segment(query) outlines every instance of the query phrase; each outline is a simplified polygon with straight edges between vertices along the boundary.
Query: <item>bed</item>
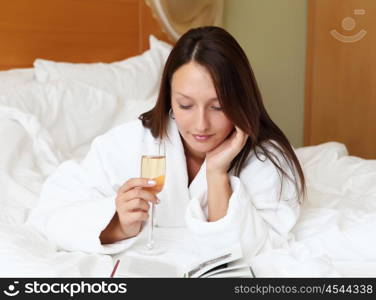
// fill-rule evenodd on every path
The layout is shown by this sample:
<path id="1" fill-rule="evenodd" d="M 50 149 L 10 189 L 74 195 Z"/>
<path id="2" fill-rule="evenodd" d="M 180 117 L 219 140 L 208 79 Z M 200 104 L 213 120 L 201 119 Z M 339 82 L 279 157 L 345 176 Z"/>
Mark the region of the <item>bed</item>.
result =
<path id="1" fill-rule="evenodd" d="M 159 27 L 148 8 L 143 1 L 131 0 L 125 1 L 32 1 L 16 0 L 0 13 L 8 16 L 1 25 L 9 32 L 0 37 L 7 47 L 0 50 L 0 133 L 2 141 L 0 158 L 0 277 L 109 277 L 113 267 L 113 258 L 109 255 L 70 252 L 59 249 L 25 223 L 28 215 L 37 202 L 44 180 L 62 162 L 68 159 L 80 160 L 84 157 L 93 138 L 122 123 L 133 119 L 153 106 L 156 100 L 161 72 L 173 43 Z M 308 190 L 308 198 L 303 204 L 300 218 L 293 230 L 294 240 L 288 249 L 274 249 L 255 257 L 251 262 L 257 277 L 376 277 L 376 235 L 372 233 L 376 225 L 376 160 L 368 160 L 349 155 L 345 144 L 333 141 L 317 145 L 295 149 L 306 175 Z M 39 14 L 40 23 L 34 23 L 24 15 L 28 10 Z M 66 21 L 58 11 L 74 10 L 70 19 Z M 21 41 L 26 28 L 31 28 L 28 39 Z M 86 14 L 89 20 L 88 28 L 82 25 L 88 23 L 81 18 Z M 55 12 L 59 21 L 50 23 Z M 124 36 L 123 42 L 116 42 L 120 36 Z M 46 41 L 45 47 L 41 47 L 39 41 Z M 19 41 L 13 42 L 17 32 Z M 117 10 L 115 17 L 109 12 Z M 104 29 L 103 24 L 111 19 Z M 120 25 L 127 30 L 119 30 Z"/>

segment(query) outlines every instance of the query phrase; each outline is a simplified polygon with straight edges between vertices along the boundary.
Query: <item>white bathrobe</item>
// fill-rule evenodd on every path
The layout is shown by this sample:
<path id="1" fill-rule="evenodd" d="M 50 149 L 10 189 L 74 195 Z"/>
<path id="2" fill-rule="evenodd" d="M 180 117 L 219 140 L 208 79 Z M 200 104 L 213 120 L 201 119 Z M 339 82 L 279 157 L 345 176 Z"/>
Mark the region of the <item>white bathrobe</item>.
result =
<path id="1" fill-rule="evenodd" d="M 185 227 L 195 238 L 197 243 L 204 248 L 213 249 L 228 248 L 234 244 L 241 243 L 245 256 L 251 257 L 266 249 L 286 246 L 291 237 L 289 232 L 296 222 L 299 215 L 299 204 L 294 187 L 288 180 L 284 180 L 283 194 L 279 200 L 280 178 L 275 167 L 270 160 L 259 161 L 254 154 L 250 156 L 239 177 L 229 174 L 232 190 L 227 215 L 215 222 L 207 222 L 207 200 L 206 163 L 204 162 L 196 176 L 189 186 L 185 156 L 182 141 L 175 121 L 170 119 L 168 126 L 168 134 L 171 140 L 166 140 L 166 170 L 165 185 L 159 196 L 161 203 L 157 206 L 155 224 L 160 228 Z M 140 119 L 124 124 L 95 139 L 87 156 L 81 162 L 67 161 L 60 165 L 46 181 L 42 190 L 40 200 L 27 221 L 47 238 L 63 249 L 108 254 L 118 253 L 132 246 L 137 237 L 121 241 L 108 245 L 102 245 L 99 239 L 100 234 L 106 227 L 116 211 L 115 200 L 117 189 L 130 178 L 140 177 L 140 157 L 155 145 L 155 140 L 148 129 L 143 128 Z"/>

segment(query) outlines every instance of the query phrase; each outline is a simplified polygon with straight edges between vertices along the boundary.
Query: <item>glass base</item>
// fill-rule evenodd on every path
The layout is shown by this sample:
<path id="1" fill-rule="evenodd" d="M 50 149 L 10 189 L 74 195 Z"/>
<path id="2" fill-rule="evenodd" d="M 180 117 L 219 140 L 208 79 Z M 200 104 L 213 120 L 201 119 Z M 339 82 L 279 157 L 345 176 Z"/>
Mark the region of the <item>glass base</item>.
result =
<path id="1" fill-rule="evenodd" d="M 151 244 L 152 243 L 148 243 L 145 247 L 145 244 L 142 248 L 138 249 L 137 248 L 137 252 L 143 255 L 159 255 L 165 253 L 166 248 L 165 250 L 163 247 L 157 245 L 156 246 L 154 242 Z"/>
<path id="2" fill-rule="evenodd" d="M 166 252 L 165 251 L 165 250 L 161 248 L 157 247 L 150 249 L 146 248 L 148 249 L 141 249 L 137 251 L 139 254 L 143 255 L 152 256 L 156 255 L 160 255 Z"/>
<path id="3" fill-rule="evenodd" d="M 166 249 L 164 248 L 153 240 L 142 243 L 140 243 L 134 250 L 138 253 L 142 255 L 157 255 L 162 254 L 166 252 Z"/>
<path id="4" fill-rule="evenodd" d="M 156 243 L 152 240 L 148 242 L 146 246 L 147 250 L 151 250 L 150 251 L 154 248 L 155 244 Z"/>

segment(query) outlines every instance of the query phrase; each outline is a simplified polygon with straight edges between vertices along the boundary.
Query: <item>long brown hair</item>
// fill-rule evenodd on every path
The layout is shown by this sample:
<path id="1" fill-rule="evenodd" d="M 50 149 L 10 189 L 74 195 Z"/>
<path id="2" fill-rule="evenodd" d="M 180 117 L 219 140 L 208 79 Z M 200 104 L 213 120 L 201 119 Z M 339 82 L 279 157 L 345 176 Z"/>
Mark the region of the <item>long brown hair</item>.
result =
<path id="1" fill-rule="evenodd" d="M 142 114 L 139 118 L 142 122 L 144 127 L 149 128 L 154 138 L 162 138 L 167 135 L 167 127 L 171 105 L 171 82 L 174 72 L 180 67 L 188 62 L 193 61 L 206 68 L 211 75 L 215 87 L 219 102 L 226 117 L 250 136 L 241 151 L 233 160 L 228 171 L 234 169 L 234 174 L 238 177 L 252 149 L 258 159 L 262 160 L 254 148 L 259 147 L 263 153 L 276 167 L 281 178 L 281 190 L 284 177 L 294 182 L 300 199 L 304 198 L 306 191 L 304 174 L 297 158 L 286 136 L 270 118 L 263 104 L 262 97 L 250 64 L 246 55 L 235 39 L 225 30 L 219 27 L 208 26 L 188 30 L 177 42 L 173 48 L 166 62 L 162 76 L 159 94 L 155 107 L 149 111 Z M 284 162 L 279 161 L 278 156 L 266 149 L 270 146 L 283 157 Z M 295 178 L 292 179 L 283 168 L 282 164 L 287 164 Z M 296 171 L 299 177 L 299 185 L 297 180 Z"/>

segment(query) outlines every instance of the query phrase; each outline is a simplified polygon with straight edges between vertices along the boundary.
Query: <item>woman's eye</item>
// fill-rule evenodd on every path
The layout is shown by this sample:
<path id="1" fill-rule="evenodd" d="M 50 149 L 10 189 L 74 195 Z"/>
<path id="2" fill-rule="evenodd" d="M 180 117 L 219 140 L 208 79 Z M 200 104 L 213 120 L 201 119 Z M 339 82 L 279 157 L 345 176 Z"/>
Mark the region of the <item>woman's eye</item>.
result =
<path id="1" fill-rule="evenodd" d="M 193 106 L 189 105 L 179 105 L 179 108 L 184 109 L 189 109 Z M 216 106 L 212 106 L 212 110 L 213 109 L 217 111 L 222 111 L 222 107 Z"/>
<path id="2" fill-rule="evenodd" d="M 179 105 L 179 108 L 184 109 L 188 109 L 192 106 L 186 105 Z"/>

